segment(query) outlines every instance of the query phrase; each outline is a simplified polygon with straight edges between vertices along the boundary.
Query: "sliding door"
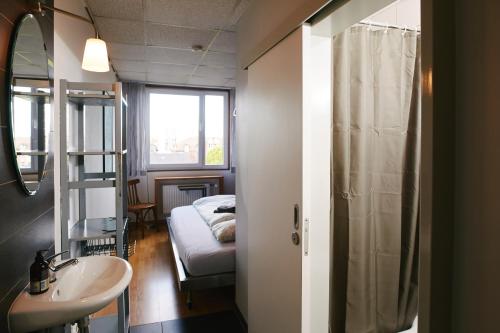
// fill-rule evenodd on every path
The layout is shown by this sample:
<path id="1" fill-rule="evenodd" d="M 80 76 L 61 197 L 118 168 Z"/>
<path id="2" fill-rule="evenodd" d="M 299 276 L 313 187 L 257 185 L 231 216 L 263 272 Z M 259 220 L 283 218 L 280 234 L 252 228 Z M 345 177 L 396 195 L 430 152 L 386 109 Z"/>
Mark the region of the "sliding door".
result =
<path id="1" fill-rule="evenodd" d="M 244 155 L 244 164 L 245 188 L 241 190 L 241 198 L 246 205 L 248 220 L 248 324 L 250 333 L 301 332 L 301 287 L 302 261 L 301 257 L 302 241 L 301 205 L 302 189 L 302 112 L 303 105 L 302 48 L 302 28 L 297 30 L 265 54 L 249 67 L 245 107 L 239 115 L 239 124 L 246 129 L 240 132 L 240 141 L 245 143 L 239 155 Z"/>

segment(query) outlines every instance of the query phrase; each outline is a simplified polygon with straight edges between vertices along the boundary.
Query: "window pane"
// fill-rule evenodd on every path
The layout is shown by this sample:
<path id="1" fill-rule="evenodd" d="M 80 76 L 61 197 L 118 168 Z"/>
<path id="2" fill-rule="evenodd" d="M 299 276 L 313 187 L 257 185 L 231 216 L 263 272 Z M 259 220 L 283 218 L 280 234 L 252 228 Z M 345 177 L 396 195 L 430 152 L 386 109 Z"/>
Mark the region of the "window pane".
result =
<path id="1" fill-rule="evenodd" d="M 13 100 L 15 115 L 13 119 L 14 139 L 15 150 L 25 152 L 32 150 L 32 134 L 31 130 L 32 120 L 32 104 L 30 100 L 15 96 Z M 18 164 L 21 169 L 30 169 L 32 165 L 31 156 L 25 155 L 18 155 L 17 160 Z"/>
<path id="2" fill-rule="evenodd" d="M 225 156 L 224 155 L 224 97 L 215 95 L 206 95 L 205 98 L 205 165 L 224 165 Z"/>
<path id="3" fill-rule="evenodd" d="M 150 164 L 168 164 L 172 165 L 183 164 L 194 164 L 199 163 L 199 96 L 150 93 Z"/>

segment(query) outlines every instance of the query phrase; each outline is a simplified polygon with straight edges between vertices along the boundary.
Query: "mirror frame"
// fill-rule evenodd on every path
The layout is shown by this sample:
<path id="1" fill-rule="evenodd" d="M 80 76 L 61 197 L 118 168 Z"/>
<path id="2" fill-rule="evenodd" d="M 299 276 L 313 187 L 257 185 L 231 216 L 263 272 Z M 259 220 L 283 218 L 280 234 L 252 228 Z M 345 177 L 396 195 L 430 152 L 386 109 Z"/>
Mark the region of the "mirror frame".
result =
<path id="1" fill-rule="evenodd" d="M 47 43 L 42 27 L 36 16 L 31 13 L 26 13 L 21 16 L 16 23 L 11 35 L 10 39 L 7 62 L 6 75 L 6 103 L 8 104 L 7 109 L 7 133 L 9 137 L 11 154 L 11 159 L 17 176 L 17 180 L 25 194 L 29 196 L 33 196 L 37 194 L 40 189 L 42 182 L 46 177 L 46 170 L 49 158 L 52 131 L 49 131 L 49 146 L 46 148 L 49 153 L 47 155 L 45 160 L 41 178 L 39 180 L 39 184 L 36 190 L 30 190 L 25 183 L 21 170 L 18 165 L 14 137 L 13 115 L 14 109 L 14 101 L 12 96 L 13 90 L 13 64 L 16 46 L 19 34 L 24 22 L 29 19 L 33 19 L 38 26 L 41 32 L 48 66 L 47 75 L 47 81 L 49 82 L 50 92 L 50 101 L 51 106 L 50 110 L 51 116 L 51 128 L 53 125 L 53 101 L 53 85 L 50 73 L 50 60 L 48 52 Z"/>

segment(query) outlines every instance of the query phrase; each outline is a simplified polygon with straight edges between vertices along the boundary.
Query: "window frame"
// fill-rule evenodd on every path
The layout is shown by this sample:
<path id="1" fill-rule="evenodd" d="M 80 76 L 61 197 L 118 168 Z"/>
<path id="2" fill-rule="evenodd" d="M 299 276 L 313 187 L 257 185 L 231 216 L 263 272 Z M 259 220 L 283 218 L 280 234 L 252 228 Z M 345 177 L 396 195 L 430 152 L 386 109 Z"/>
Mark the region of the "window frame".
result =
<path id="1" fill-rule="evenodd" d="M 146 138 L 147 154 L 146 158 L 147 170 L 152 172 L 159 171 L 184 171 L 217 170 L 228 170 L 230 165 L 230 151 L 229 147 L 230 143 L 230 132 L 229 101 L 230 95 L 229 90 L 223 89 L 215 89 L 171 87 L 158 87 L 147 87 L 146 92 L 146 106 L 147 110 L 146 114 L 147 132 Z M 199 102 L 198 145 L 198 163 L 186 164 L 151 164 L 150 159 L 150 94 L 170 94 L 192 96 L 198 96 Z M 224 107 L 223 143 L 224 143 L 224 165 L 205 165 L 205 95 L 223 96 L 225 98 Z"/>

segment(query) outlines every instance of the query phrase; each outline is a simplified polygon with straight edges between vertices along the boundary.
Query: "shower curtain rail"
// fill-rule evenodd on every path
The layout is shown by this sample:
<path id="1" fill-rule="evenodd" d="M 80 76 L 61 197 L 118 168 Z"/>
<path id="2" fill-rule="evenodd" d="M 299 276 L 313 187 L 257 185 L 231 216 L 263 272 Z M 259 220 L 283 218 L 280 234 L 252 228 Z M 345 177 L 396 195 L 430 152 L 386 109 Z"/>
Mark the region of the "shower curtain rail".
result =
<path id="1" fill-rule="evenodd" d="M 356 25 L 373 26 L 373 27 L 386 28 L 403 30 L 419 32 L 421 32 L 421 31 L 418 27 L 412 28 L 408 26 L 401 26 L 386 24 L 378 23 L 365 20 L 364 20 L 360 22 Z"/>

